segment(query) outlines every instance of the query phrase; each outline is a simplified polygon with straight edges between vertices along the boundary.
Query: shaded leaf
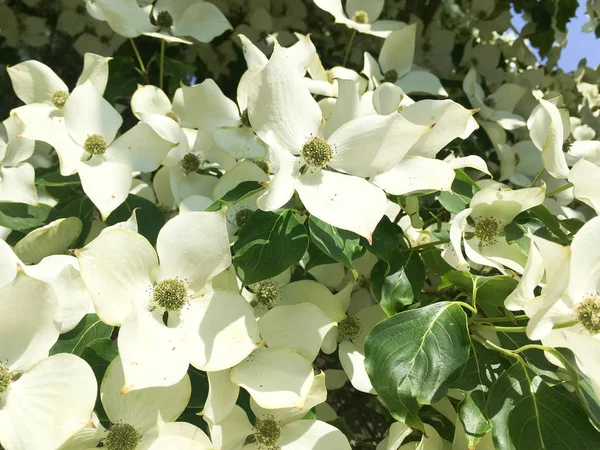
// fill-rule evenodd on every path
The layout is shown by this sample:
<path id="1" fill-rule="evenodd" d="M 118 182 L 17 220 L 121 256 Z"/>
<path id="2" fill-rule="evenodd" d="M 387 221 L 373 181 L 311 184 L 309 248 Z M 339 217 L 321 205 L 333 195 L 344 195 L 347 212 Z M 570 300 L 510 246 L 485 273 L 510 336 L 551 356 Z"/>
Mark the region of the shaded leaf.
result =
<path id="1" fill-rule="evenodd" d="M 159 232 L 165 222 L 163 215 L 156 205 L 144 198 L 130 194 L 122 205 L 113 211 L 106 220 L 106 225 L 111 225 L 128 220 L 137 207 L 136 215 L 138 226 L 138 232 L 142 235 L 154 246 Z"/>
<path id="2" fill-rule="evenodd" d="M 50 355 L 61 353 L 71 353 L 80 356 L 87 345 L 96 340 L 110 337 L 113 331 L 113 327 L 102 322 L 96 314 L 87 314 L 74 329 L 59 336 L 58 340 L 50 350 Z"/>

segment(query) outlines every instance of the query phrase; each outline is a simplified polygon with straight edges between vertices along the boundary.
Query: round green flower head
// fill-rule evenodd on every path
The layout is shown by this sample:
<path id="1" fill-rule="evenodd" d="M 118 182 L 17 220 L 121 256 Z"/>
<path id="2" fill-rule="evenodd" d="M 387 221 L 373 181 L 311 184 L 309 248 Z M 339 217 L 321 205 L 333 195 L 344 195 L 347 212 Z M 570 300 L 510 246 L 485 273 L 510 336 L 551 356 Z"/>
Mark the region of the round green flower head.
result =
<path id="1" fill-rule="evenodd" d="M 357 338 L 362 329 L 362 325 L 359 319 L 355 317 L 347 317 L 338 324 L 338 342 L 344 342 L 342 341 L 352 340 Z"/>
<path id="2" fill-rule="evenodd" d="M 200 160 L 198 156 L 192 153 L 185 154 L 180 163 L 182 169 L 186 175 L 197 171 L 200 167 Z"/>
<path id="3" fill-rule="evenodd" d="M 244 226 L 246 224 L 250 217 L 254 212 L 254 211 L 248 208 L 246 208 L 239 210 L 235 215 L 235 224 L 240 228 Z"/>
<path id="4" fill-rule="evenodd" d="M 175 279 L 167 279 L 155 285 L 153 295 L 154 301 L 161 307 L 168 311 L 177 311 L 181 310 L 187 301 L 188 297 L 187 289 L 182 281 Z"/>
<path id="5" fill-rule="evenodd" d="M 396 70 L 392 69 L 391 69 L 384 74 L 384 81 L 386 82 L 395 83 L 398 79 L 398 74 Z"/>
<path id="6" fill-rule="evenodd" d="M 106 151 L 108 146 L 107 142 L 105 138 L 97 134 L 93 134 L 88 136 L 84 142 L 84 150 L 88 153 L 92 155 L 97 155 L 95 156 L 103 155 Z"/>
<path id="7" fill-rule="evenodd" d="M 489 107 L 492 108 L 496 108 L 497 104 L 495 99 L 490 97 L 486 99 L 485 98 L 484 104 Z"/>
<path id="8" fill-rule="evenodd" d="M 359 10 L 358 12 L 357 10 L 353 17 L 353 21 L 360 24 L 365 24 L 369 23 L 369 17 L 367 12 L 363 10 Z"/>
<path id="9" fill-rule="evenodd" d="M 594 335 L 600 333 L 600 297 L 592 296 L 585 299 L 577 306 L 576 311 L 577 318 L 585 329 Z"/>
<path id="10" fill-rule="evenodd" d="M 253 305 L 261 305 L 266 307 L 271 308 L 276 305 L 279 295 L 279 291 L 278 286 L 276 282 L 269 280 L 265 280 L 267 281 L 260 282 L 256 288 L 255 292 L 255 296 L 253 301 Z"/>
<path id="11" fill-rule="evenodd" d="M 172 111 L 169 111 L 163 115 L 171 119 L 177 123 L 181 122 L 180 121 L 179 117 L 176 113 Z"/>
<path id="12" fill-rule="evenodd" d="M 161 11 L 157 16 L 156 21 L 157 25 L 162 29 L 169 28 L 173 25 L 173 19 L 171 15 L 168 11 Z"/>
<path id="13" fill-rule="evenodd" d="M 0 394 L 3 394 L 8 388 L 12 380 L 12 375 L 9 371 L 7 367 L 0 365 Z"/>
<path id="14" fill-rule="evenodd" d="M 140 434 L 133 426 L 123 423 L 117 423 L 111 426 L 103 443 L 104 447 L 108 450 L 134 450 L 136 449 L 141 438 Z"/>
<path id="15" fill-rule="evenodd" d="M 59 91 L 55 91 L 52 96 L 52 102 L 56 108 L 63 108 L 69 96 L 68 92 L 60 90 Z"/>
<path id="16" fill-rule="evenodd" d="M 575 141 L 574 137 L 571 135 L 564 141 L 563 145 L 563 149 L 562 147 L 563 152 L 569 152 Z"/>
<path id="17" fill-rule="evenodd" d="M 302 149 L 302 156 L 308 165 L 315 168 L 323 168 L 330 162 L 333 156 L 333 152 L 331 147 L 325 139 L 321 137 L 311 137 L 304 145 Z"/>
<path id="18" fill-rule="evenodd" d="M 278 443 L 281 433 L 281 426 L 279 422 L 275 421 L 272 416 L 268 416 L 262 419 L 256 419 L 255 431 L 254 436 L 261 450 L 275 450 L 279 449 Z"/>
<path id="19" fill-rule="evenodd" d="M 500 232 L 500 222 L 493 218 L 489 218 L 481 217 L 476 219 L 475 226 L 475 236 L 481 241 L 482 245 L 488 245 L 497 243 L 497 238 Z"/>

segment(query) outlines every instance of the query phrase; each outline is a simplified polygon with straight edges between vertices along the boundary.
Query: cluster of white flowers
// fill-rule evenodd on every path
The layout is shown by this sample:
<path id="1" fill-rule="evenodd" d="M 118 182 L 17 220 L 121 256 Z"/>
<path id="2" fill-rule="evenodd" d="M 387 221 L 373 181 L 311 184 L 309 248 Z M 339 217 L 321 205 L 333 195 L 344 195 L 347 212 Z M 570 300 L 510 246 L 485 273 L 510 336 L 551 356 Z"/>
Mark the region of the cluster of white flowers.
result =
<path id="1" fill-rule="evenodd" d="M 450 435 L 426 422 L 421 429 L 388 403 L 377 368 L 370 367 L 370 335 L 389 320 L 439 302 L 469 297 L 473 313 L 464 331 L 487 348 L 521 359 L 519 348 L 506 349 L 500 333 L 523 332 L 548 358 L 568 386 L 578 384 L 555 349 L 568 348 L 591 387 L 587 395 L 600 397 L 600 139 L 600 71 L 581 66 L 574 75 L 543 71 L 524 39 L 509 33 L 510 11 L 497 12 L 493 1 L 473 1 L 467 12 L 446 1 L 424 19 L 380 20 L 395 7 L 380 0 L 320 0 L 280 5 L 266 1 L 212 3 L 200 0 L 64 0 L 57 26 L 84 56 L 81 74 L 71 87 L 49 66 L 32 58 L 6 68 L 14 93 L 23 104 L 11 110 L 0 130 L 0 364 L 0 448 L 8 450 L 138 450 L 163 449 L 350 450 L 352 440 L 327 395 L 346 388 L 382 398 L 395 420 L 374 445 L 379 450 L 494 448 L 501 441 L 489 427 L 474 440 L 457 404 L 465 394 L 441 389 L 432 409 L 453 426 Z M 246 65 L 231 100 L 211 77 L 170 90 L 163 87 L 165 47 L 207 44 L 233 27 L 227 17 L 241 11 L 247 12 L 226 45 L 240 45 Z M 141 82 L 127 103 L 112 104 L 104 97 L 111 77 L 111 56 L 124 41 L 142 36 L 159 39 L 160 55 L 150 61 L 160 69 L 157 86 L 149 83 L 150 62 L 145 65 L 133 40 Z M 350 30 L 350 42 L 328 44 L 343 52 L 345 60 L 322 59 L 309 29 L 293 34 L 288 30 L 306 28 L 307 7 L 325 10 L 330 21 Z M 20 39 L 33 47 L 47 44 L 41 36 L 32 44 L 9 6 L 0 3 L 0 23 L 16 48 Z M 496 302 L 478 296 L 478 278 L 507 282 L 512 287 Z M 352 45 L 359 32 L 376 44 L 358 55 Z M 148 207 L 161 218 L 154 235 L 145 231 Z M 419 349 L 436 364 L 437 356 L 424 348 L 431 322 Z M 95 26 L 107 28 L 106 40 L 88 31 Z M 597 2 L 589 2 L 590 18 L 598 20 Z M 423 275 L 410 273 L 413 255 Z M 456 280 L 460 275 L 471 280 L 467 290 Z M 399 375 L 380 374 L 393 384 Z M 451 55 L 457 44 L 463 55 Z"/>

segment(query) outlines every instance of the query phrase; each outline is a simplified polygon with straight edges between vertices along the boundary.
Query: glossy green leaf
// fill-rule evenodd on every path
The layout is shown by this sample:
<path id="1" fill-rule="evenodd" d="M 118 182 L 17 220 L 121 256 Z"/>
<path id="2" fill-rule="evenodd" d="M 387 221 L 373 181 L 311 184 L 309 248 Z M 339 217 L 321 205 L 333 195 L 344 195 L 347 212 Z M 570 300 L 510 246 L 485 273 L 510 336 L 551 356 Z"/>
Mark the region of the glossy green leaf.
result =
<path id="1" fill-rule="evenodd" d="M 452 192 L 441 192 L 437 199 L 443 207 L 450 213 L 457 214 L 468 207 L 473 196 L 480 189 L 474 181 L 460 169 L 455 169 L 456 176 L 451 186 Z"/>
<path id="2" fill-rule="evenodd" d="M 25 264 L 37 264 L 45 257 L 51 255 L 64 254 L 75 242 L 80 235 L 83 228 L 81 220 L 76 217 L 70 217 L 68 218 L 58 219 L 43 227 L 38 228 L 32 231 L 17 243 L 14 248 L 15 253 Z"/>
<path id="3" fill-rule="evenodd" d="M 19 203 L 0 202 L 0 226 L 8 228 L 12 230 L 24 230 L 37 227 L 45 222 L 52 208 L 48 205 L 42 204 L 35 206 Z"/>
<path id="4" fill-rule="evenodd" d="M 190 366 L 188 370 L 188 375 L 189 375 L 192 388 L 192 394 L 187 406 L 188 408 L 203 409 L 208 395 L 209 387 L 208 376 L 207 378 L 206 373 Z"/>
<path id="5" fill-rule="evenodd" d="M 238 203 L 240 201 L 265 189 L 259 182 L 253 181 L 243 181 L 231 190 L 224 194 L 222 198 L 218 200 L 208 207 L 205 211 L 218 211 L 224 206 Z"/>
<path id="6" fill-rule="evenodd" d="M 459 304 L 452 302 L 440 302 L 418 309 L 402 312 L 379 323 L 367 337 L 365 343 L 365 367 L 371 381 L 381 400 L 395 418 L 414 428 L 424 431 L 424 425 L 418 414 L 420 405 L 433 403 L 440 400 L 460 376 L 469 356 L 470 339 L 467 324 L 467 316 Z"/>
<path id="7" fill-rule="evenodd" d="M 460 271 L 452 271 L 444 275 L 444 280 L 453 285 L 476 300 L 476 303 L 486 304 L 496 306 L 503 306 L 505 298 L 517 287 L 518 280 L 512 277 L 500 275 L 491 277 L 475 275 L 468 272 Z"/>
<path id="8" fill-rule="evenodd" d="M 67 176 L 63 176 L 57 172 L 51 172 L 45 174 L 41 176 L 35 180 L 35 184 L 43 186 L 79 186 L 81 182 L 78 174 Z"/>
<path id="9" fill-rule="evenodd" d="M 284 210 L 276 212 L 268 212 L 257 210 L 249 219 L 239 232 L 238 238 L 233 247 L 234 252 L 233 263 L 243 271 L 243 283 L 247 285 L 270 278 L 281 273 L 288 268 L 300 261 L 308 247 L 309 237 L 306 229 L 296 218 L 292 210 Z"/>
<path id="10" fill-rule="evenodd" d="M 74 329 L 59 336 L 58 340 L 50 350 L 50 355 L 61 353 L 71 353 L 80 356 L 87 345 L 96 340 L 111 337 L 113 331 L 113 327 L 102 322 L 96 314 L 87 314 Z"/>
<path id="11" fill-rule="evenodd" d="M 324 253 L 332 259 L 342 264 L 350 270 L 354 270 L 352 260 L 358 258 L 364 253 L 364 248 L 360 245 L 361 240 L 360 236 L 349 231 L 339 229 L 330 225 L 314 216 L 310 216 L 307 222 L 310 233 L 310 241 L 314 244 Z"/>
<path id="12" fill-rule="evenodd" d="M 566 450 L 593 450 L 600 449 L 600 433 L 589 422 L 586 412 L 575 402 L 570 394 L 561 386 L 550 387 L 537 375 L 520 362 L 516 362 L 500 376 L 491 388 L 487 405 L 488 410 L 493 426 L 493 436 L 496 449 L 505 450 L 555 449 Z"/>
<path id="13" fill-rule="evenodd" d="M 366 246 L 368 250 L 380 259 L 389 263 L 393 262 L 402 250 L 406 248 L 406 243 L 404 242 L 402 229 L 398 225 L 394 223 L 385 215 L 378 224 L 373 233 L 371 245 Z"/>
<path id="14" fill-rule="evenodd" d="M 94 218 L 94 204 L 86 197 L 79 197 L 74 200 L 56 205 L 49 218 L 53 219 L 58 218 L 77 217 L 82 223 L 82 230 L 78 238 L 74 244 L 75 247 L 82 247 L 90 232 Z"/>
<path id="15" fill-rule="evenodd" d="M 378 261 L 374 266 L 371 273 L 371 278 L 374 295 L 386 313 L 390 316 L 400 311 L 406 306 L 410 305 L 423 287 L 425 279 L 425 269 L 417 251 L 404 251 L 398 255 L 391 265 L 382 260 Z"/>
<path id="16" fill-rule="evenodd" d="M 163 215 L 156 205 L 144 198 L 130 194 L 123 204 L 122 204 L 110 214 L 106 221 L 106 225 L 113 225 L 119 222 L 127 221 L 131 216 L 135 209 L 138 226 L 138 232 L 142 235 L 154 246 L 159 232 L 165 222 Z"/>

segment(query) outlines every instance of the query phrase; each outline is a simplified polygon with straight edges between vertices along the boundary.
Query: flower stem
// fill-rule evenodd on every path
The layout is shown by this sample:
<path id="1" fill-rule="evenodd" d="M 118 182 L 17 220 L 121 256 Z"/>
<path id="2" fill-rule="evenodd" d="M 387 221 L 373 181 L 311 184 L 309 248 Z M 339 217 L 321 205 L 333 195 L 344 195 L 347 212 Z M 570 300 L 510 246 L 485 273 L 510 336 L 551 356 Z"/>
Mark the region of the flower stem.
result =
<path id="1" fill-rule="evenodd" d="M 142 75 L 146 74 L 146 68 L 144 64 L 138 49 L 136 45 L 134 40 L 131 38 L 129 39 L 137 59 L 141 72 Z"/>
<path id="2" fill-rule="evenodd" d="M 497 332 L 512 333 L 522 332 L 526 332 L 527 326 L 514 327 L 506 326 L 482 325 L 477 324 L 471 327 L 472 331 L 482 330 L 488 330 Z"/>
<path id="3" fill-rule="evenodd" d="M 542 168 L 538 173 L 532 182 L 530 186 L 530 187 L 534 187 L 537 183 L 542 177 L 545 171 L 545 168 Z"/>
<path id="4" fill-rule="evenodd" d="M 349 58 L 353 43 L 357 33 L 357 31 L 355 28 L 352 33 L 351 37 L 346 49 L 343 62 L 343 66 L 345 67 L 348 59 Z"/>
<path id="5" fill-rule="evenodd" d="M 564 191 L 568 189 L 573 187 L 575 185 L 574 184 L 570 182 L 546 194 L 546 198 L 552 197 L 552 196 Z"/>
<path id="6" fill-rule="evenodd" d="M 164 60 L 165 46 L 165 41 L 161 39 L 160 60 L 159 83 L 159 87 L 162 91 L 163 87 L 164 67 Z"/>
<path id="7" fill-rule="evenodd" d="M 527 320 L 529 316 L 525 315 L 517 315 L 519 316 L 514 316 L 514 318 L 504 317 L 485 317 L 475 318 L 473 319 L 475 322 L 490 323 L 490 324 L 500 322 L 514 322 L 518 321 Z"/>

